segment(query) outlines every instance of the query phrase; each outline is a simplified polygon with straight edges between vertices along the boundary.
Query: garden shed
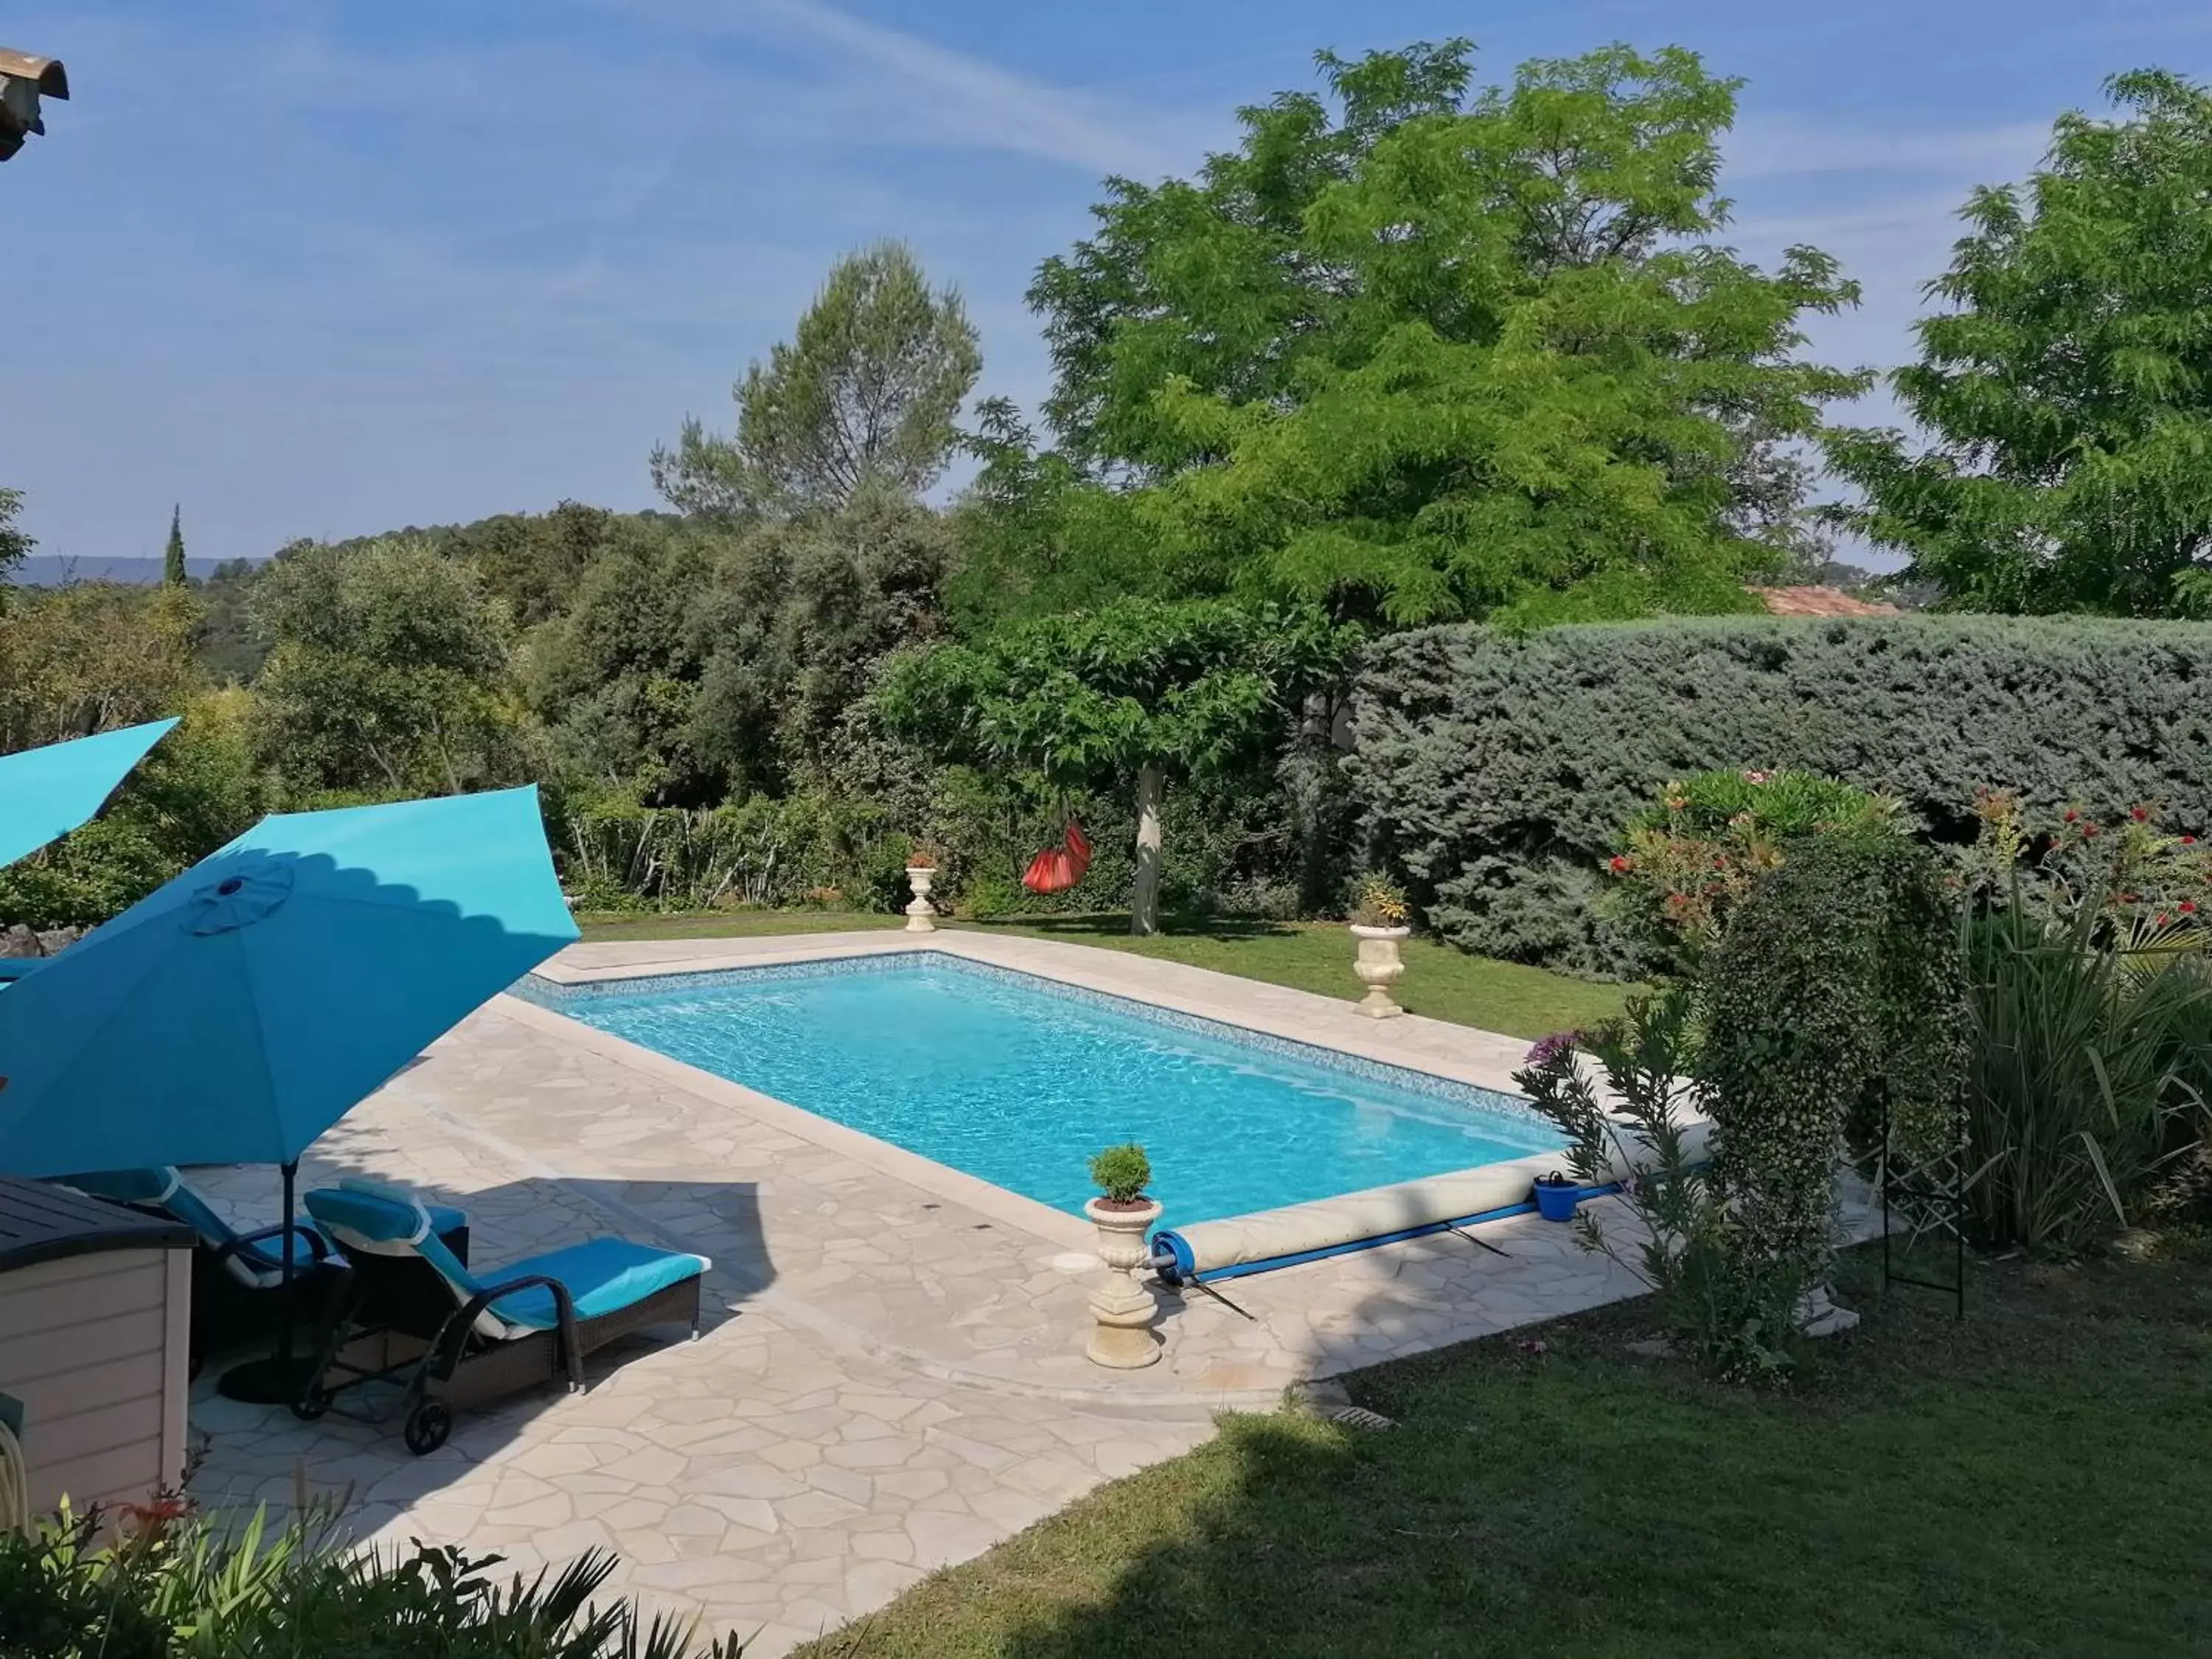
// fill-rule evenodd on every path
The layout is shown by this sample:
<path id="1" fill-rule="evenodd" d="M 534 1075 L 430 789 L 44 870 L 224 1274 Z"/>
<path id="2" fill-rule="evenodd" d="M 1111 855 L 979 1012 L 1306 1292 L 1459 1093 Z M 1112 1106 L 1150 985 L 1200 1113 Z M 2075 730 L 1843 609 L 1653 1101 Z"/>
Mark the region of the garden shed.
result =
<path id="1" fill-rule="evenodd" d="M 185 1463 L 192 1231 L 185 1226 L 39 1182 L 0 1178 L 0 1392 L 20 1403 L 30 1509 L 34 1515 L 52 1509 L 65 1493 L 78 1510 L 92 1504 L 137 1502 L 180 1480 Z"/>

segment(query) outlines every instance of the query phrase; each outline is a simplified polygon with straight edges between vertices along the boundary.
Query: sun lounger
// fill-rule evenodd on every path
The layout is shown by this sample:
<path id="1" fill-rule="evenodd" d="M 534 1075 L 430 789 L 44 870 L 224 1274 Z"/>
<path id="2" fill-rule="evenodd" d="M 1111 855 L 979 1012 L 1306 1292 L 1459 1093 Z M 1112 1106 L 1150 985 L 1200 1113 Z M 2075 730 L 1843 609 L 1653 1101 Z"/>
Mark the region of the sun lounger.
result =
<path id="1" fill-rule="evenodd" d="M 572 1391 L 583 1388 L 585 1357 L 627 1334 L 663 1324 L 684 1324 L 696 1336 L 701 1316 L 701 1277 L 712 1263 L 704 1257 L 604 1237 L 475 1274 L 440 1242 L 433 1215 L 402 1194 L 344 1186 L 307 1193 L 304 1206 L 352 1268 L 307 1392 L 294 1408 L 305 1418 L 319 1416 L 342 1391 L 377 1381 L 402 1385 L 404 1443 L 418 1455 L 434 1450 L 451 1432 L 452 1410 L 562 1377 Z M 442 1308 L 435 1319 L 422 1316 L 432 1303 Z"/>
<path id="2" fill-rule="evenodd" d="M 284 1223 L 242 1232 L 236 1230 L 174 1166 L 157 1166 L 70 1176 L 61 1184 L 186 1224 L 200 1237 L 193 1263 L 191 1364 L 196 1372 L 206 1353 L 267 1340 L 282 1314 Z M 334 1291 L 333 1280 L 342 1266 L 333 1245 L 308 1220 L 292 1223 L 295 1320 L 304 1323 L 315 1318 Z M 465 1263 L 469 1251 L 468 1218 L 458 1208 L 432 1206 L 432 1224 L 448 1250 Z"/>

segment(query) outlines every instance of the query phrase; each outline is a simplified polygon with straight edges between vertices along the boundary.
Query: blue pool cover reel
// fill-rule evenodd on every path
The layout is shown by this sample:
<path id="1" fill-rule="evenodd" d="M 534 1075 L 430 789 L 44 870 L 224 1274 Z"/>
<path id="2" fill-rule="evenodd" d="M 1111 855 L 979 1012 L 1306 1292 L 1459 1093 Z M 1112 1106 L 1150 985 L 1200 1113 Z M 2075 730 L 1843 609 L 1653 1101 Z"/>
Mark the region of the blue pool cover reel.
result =
<path id="1" fill-rule="evenodd" d="M 1164 1253 L 1172 1264 L 1158 1268 L 1161 1277 L 1170 1285 L 1186 1281 L 1209 1282 L 1246 1276 L 1444 1232 L 1455 1229 L 1536 1212 L 1534 1198 L 1525 1201 L 1306 1250 L 1200 1270 L 1191 1245 L 1178 1233 L 1170 1229 L 1153 1234 L 1151 1243 L 1156 1263 Z M 1617 1182 L 1599 1186 L 1577 1188 L 1577 1200 L 1617 1194 L 1622 1186 Z"/>
<path id="2" fill-rule="evenodd" d="M 1197 1223 L 1154 1234 L 1152 1242 L 1155 1269 L 1171 1282 L 1239 1277 L 1536 1212 L 1535 1179 L 1557 1169 L 1557 1155 L 1541 1153 L 1273 1210 Z M 1626 1179 L 1644 1166 L 1644 1155 L 1629 1147 L 1630 1125 L 1617 1123 L 1606 1182 L 1574 1188 L 1577 1200 L 1618 1193 Z M 1705 1159 L 1708 1125 L 1698 1120 L 1684 1128 L 1685 1152 L 1696 1164 Z"/>

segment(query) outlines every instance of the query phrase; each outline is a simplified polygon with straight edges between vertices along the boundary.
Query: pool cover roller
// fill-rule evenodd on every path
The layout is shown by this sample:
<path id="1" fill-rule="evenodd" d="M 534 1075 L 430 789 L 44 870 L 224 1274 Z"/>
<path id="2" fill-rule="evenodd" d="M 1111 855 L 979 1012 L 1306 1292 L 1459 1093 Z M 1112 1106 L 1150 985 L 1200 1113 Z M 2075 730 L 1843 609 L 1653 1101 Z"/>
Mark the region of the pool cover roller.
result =
<path id="1" fill-rule="evenodd" d="M 1534 1155 L 1262 1212 L 1197 1223 L 1152 1235 L 1154 1267 L 1170 1282 L 1237 1277 L 1534 1211 L 1534 1181 L 1561 1165 L 1559 1153 Z M 1632 1159 L 1616 1134 L 1607 1182 L 1579 1189 L 1584 1197 L 1618 1191 L 1621 1180 L 1649 1158 Z M 1707 1125 L 1699 1121 L 1685 1127 L 1685 1151 L 1694 1162 L 1704 1158 Z"/>

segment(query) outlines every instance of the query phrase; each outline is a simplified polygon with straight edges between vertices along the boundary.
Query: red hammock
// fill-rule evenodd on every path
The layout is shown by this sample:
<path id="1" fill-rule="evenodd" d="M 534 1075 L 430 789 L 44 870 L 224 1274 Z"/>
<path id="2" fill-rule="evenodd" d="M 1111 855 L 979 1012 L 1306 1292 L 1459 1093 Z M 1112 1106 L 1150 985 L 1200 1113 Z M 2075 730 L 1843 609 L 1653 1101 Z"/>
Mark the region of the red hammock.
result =
<path id="1" fill-rule="evenodd" d="M 1091 863 L 1092 848 L 1078 822 L 1071 817 L 1065 830 L 1063 843 L 1051 844 L 1040 850 L 1026 868 L 1022 881 L 1030 890 L 1041 894 L 1054 894 L 1068 890 L 1082 879 Z"/>

